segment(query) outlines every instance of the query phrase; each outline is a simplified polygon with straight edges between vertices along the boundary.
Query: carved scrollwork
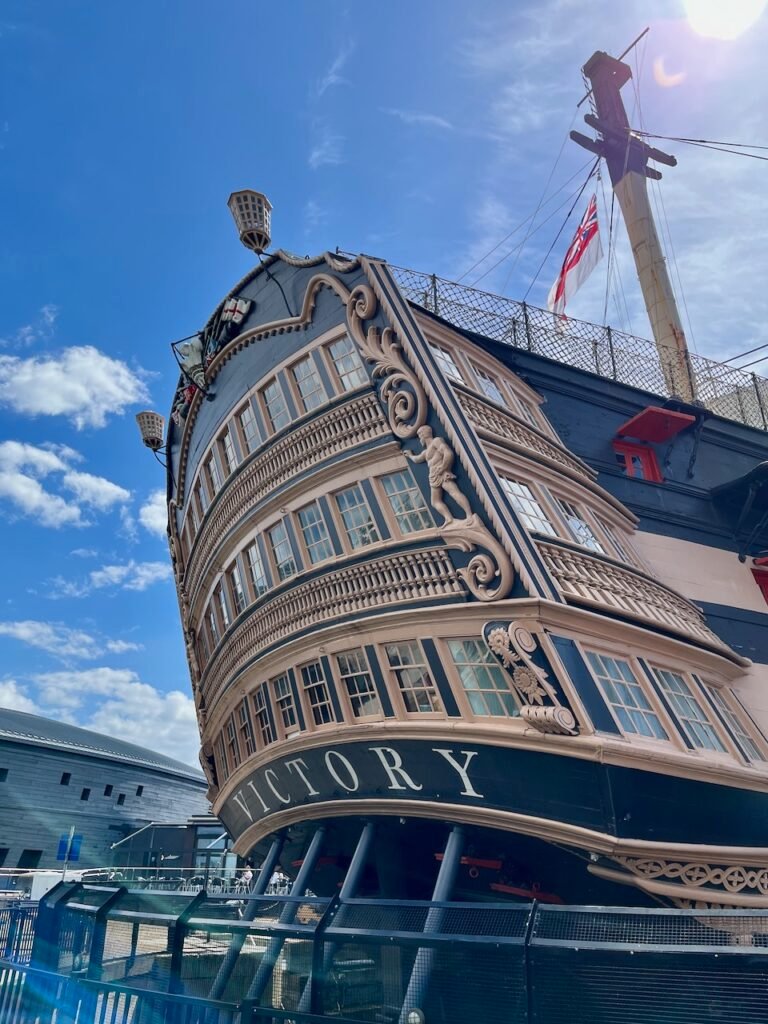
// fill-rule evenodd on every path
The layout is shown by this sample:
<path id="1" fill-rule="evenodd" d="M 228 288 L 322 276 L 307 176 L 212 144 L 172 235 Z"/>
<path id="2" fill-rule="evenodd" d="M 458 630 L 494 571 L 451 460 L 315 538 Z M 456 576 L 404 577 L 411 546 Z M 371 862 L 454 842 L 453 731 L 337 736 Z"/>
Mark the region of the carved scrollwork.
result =
<path id="1" fill-rule="evenodd" d="M 548 672 L 534 663 L 531 657 L 539 645 L 532 633 L 522 624 L 513 622 L 506 627 L 501 625 L 486 627 L 486 643 L 507 670 L 522 702 L 520 716 L 539 732 L 569 735 L 577 734 L 578 729 L 576 720 L 571 710 L 562 704 L 555 689 L 548 681 Z"/>
<path id="2" fill-rule="evenodd" d="M 394 434 L 401 439 L 411 438 L 426 421 L 427 413 L 426 395 L 415 374 L 405 359 L 402 346 L 392 328 L 387 326 L 383 331 L 372 325 L 365 329 L 364 321 L 373 317 L 377 307 L 377 301 L 372 289 L 366 285 L 360 285 L 351 292 L 347 304 L 347 321 L 350 332 L 365 358 L 373 364 L 372 377 L 382 379 L 381 396 L 387 407 L 389 423 Z"/>
<path id="3" fill-rule="evenodd" d="M 700 888 L 713 888 L 726 893 L 749 893 L 761 896 L 768 896 L 768 866 L 714 865 L 698 862 L 669 861 L 659 858 L 614 858 L 635 875 L 650 879 L 667 879 L 675 881 L 687 887 Z"/>
<path id="4" fill-rule="evenodd" d="M 438 533 L 448 548 L 470 552 L 485 548 L 472 557 L 467 566 L 457 570 L 470 592 L 479 600 L 487 602 L 504 598 L 509 592 L 514 582 L 514 569 L 506 551 L 477 516 L 474 514 L 466 519 L 459 520 L 455 519 L 439 528 Z"/>

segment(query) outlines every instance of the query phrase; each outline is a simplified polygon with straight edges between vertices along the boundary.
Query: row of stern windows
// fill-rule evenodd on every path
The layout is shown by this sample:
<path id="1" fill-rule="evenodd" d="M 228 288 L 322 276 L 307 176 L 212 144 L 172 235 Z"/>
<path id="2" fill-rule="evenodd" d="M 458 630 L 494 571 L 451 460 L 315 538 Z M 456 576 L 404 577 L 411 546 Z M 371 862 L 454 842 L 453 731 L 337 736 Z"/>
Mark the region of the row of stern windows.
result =
<path id="1" fill-rule="evenodd" d="M 406 468 L 368 480 L 360 481 L 284 515 L 271 526 L 249 540 L 228 565 L 208 599 L 198 629 L 198 656 L 202 670 L 234 620 L 268 591 L 300 573 L 394 537 L 406 537 L 434 528 L 434 520 L 410 471 Z M 587 509 L 552 493 L 541 484 L 536 487 L 501 475 L 502 485 L 528 531 L 570 541 L 591 551 L 627 562 L 631 560 L 615 531 Z"/>
<path id="2" fill-rule="evenodd" d="M 219 779 L 223 781 L 246 759 L 278 742 L 343 723 L 352 724 L 392 718 L 422 720 L 458 716 L 471 720 L 517 718 L 520 705 L 507 675 L 482 641 L 470 638 L 451 638 L 433 642 L 414 639 L 347 649 L 299 665 L 257 685 L 238 705 L 216 737 L 214 751 Z M 639 661 L 594 650 L 584 650 L 587 665 L 621 735 L 627 740 L 653 746 L 704 753 L 710 759 L 765 766 L 768 756 L 766 742 L 732 691 L 704 683 L 693 675 L 662 666 L 642 666 Z"/>
<path id="3" fill-rule="evenodd" d="M 242 402 L 220 431 L 204 457 L 192 488 L 182 538 L 188 555 L 207 510 L 228 477 L 236 471 L 242 462 L 295 420 L 327 403 L 331 397 L 353 391 L 368 383 L 368 375 L 362 364 L 356 345 L 347 334 L 328 343 L 318 346 L 262 384 Z M 441 368 L 449 379 L 472 388 L 542 431 L 548 428 L 534 404 L 516 393 L 512 387 L 489 369 L 456 352 L 430 345 Z"/>

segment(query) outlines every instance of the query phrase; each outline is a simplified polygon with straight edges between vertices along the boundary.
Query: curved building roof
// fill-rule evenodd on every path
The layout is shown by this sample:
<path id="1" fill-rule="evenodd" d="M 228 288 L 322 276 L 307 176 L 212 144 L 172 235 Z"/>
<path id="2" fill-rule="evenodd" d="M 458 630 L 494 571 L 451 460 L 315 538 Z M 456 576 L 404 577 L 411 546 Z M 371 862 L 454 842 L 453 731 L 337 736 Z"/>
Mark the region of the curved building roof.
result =
<path id="1" fill-rule="evenodd" d="M 204 782 L 203 774 L 191 766 L 149 749 L 102 734 L 36 715 L 0 707 L 0 743 L 4 740 L 30 744 L 131 763 L 162 772 L 185 776 L 191 780 Z"/>

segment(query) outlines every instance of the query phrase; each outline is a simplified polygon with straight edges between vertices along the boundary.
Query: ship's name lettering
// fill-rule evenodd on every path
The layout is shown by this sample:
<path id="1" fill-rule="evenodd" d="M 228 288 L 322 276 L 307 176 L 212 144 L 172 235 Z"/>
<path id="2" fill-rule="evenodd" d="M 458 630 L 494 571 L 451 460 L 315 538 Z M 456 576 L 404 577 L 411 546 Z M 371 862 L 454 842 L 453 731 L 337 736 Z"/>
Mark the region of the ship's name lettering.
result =
<path id="1" fill-rule="evenodd" d="M 354 744 L 354 749 L 313 749 L 258 769 L 233 793 L 220 812 L 223 819 L 235 826 L 234 818 L 239 820 L 236 832 L 264 816 L 297 804 L 329 799 L 342 799 L 355 793 L 359 798 L 381 796 L 423 799 L 466 797 L 484 799 L 477 778 L 473 778 L 478 750 L 419 745 L 418 754 L 406 759 L 395 746 Z M 436 783 L 445 792 L 434 793 Z"/>

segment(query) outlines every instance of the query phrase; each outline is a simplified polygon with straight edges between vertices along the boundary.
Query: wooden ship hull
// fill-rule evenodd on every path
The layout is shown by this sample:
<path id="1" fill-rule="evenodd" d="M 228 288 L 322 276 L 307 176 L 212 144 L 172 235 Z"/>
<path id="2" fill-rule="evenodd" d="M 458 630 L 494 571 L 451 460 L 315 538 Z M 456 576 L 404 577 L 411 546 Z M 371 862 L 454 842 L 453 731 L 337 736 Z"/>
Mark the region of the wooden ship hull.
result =
<path id="1" fill-rule="evenodd" d="M 300 259 L 278 252 L 240 282 L 217 308 L 202 335 L 204 377 L 180 383 L 168 436 L 170 538 L 210 796 L 240 855 L 257 860 L 279 835 L 286 864 L 302 862 L 305 844 L 321 827 L 316 886 L 341 886 L 364 824 L 374 822 L 376 838 L 357 886 L 383 896 L 431 897 L 449 837 L 456 868 L 451 891 L 556 901 L 760 907 L 768 898 L 768 747 L 760 729 L 762 670 L 714 631 L 700 607 L 665 582 L 671 567 L 634 541 L 639 520 L 553 429 L 559 403 L 530 384 L 537 370 L 550 381 L 581 374 L 583 430 L 600 431 L 602 411 L 589 392 L 597 378 L 454 326 L 431 308 L 428 294 L 414 302 L 386 263 L 369 257 Z M 743 587 L 750 570 L 731 555 L 732 593 Z M 623 400 L 648 407 L 649 395 L 623 387 Z M 739 426 L 759 455 L 765 434 Z M 525 377 L 515 370 L 517 357 L 527 358 Z"/>

